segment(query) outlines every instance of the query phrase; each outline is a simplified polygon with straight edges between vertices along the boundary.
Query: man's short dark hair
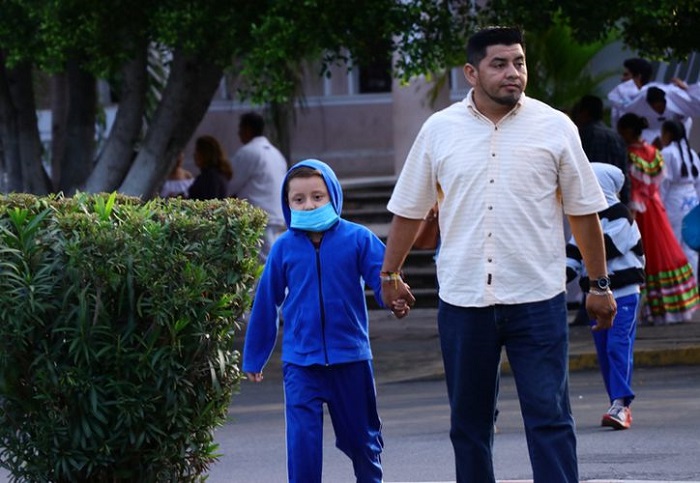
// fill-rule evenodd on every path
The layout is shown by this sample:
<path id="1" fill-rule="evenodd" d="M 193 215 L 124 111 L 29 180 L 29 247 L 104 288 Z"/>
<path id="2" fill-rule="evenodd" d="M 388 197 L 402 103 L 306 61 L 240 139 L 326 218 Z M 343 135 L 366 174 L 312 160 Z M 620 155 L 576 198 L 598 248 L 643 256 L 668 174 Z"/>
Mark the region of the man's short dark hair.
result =
<path id="1" fill-rule="evenodd" d="M 603 102 L 601 98 L 597 96 L 588 94 L 581 97 L 577 106 L 579 110 L 588 113 L 588 114 L 592 120 L 597 121 L 602 120 L 604 111 Z"/>
<path id="2" fill-rule="evenodd" d="M 487 27 L 480 30 L 470 37 L 467 47 L 467 62 L 476 67 L 486 56 L 486 51 L 489 46 L 496 45 L 504 45 L 508 46 L 516 44 L 520 44 L 524 50 L 525 46 L 523 37 L 523 33 L 518 27 L 509 27 L 495 26 L 493 27 Z"/>
<path id="3" fill-rule="evenodd" d="M 242 114 L 240 118 L 240 127 L 244 127 L 250 130 L 251 134 L 256 137 L 263 135 L 265 124 L 264 118 L 259 114 L 253 111 Z"/>
<path id="4" fill-rule="evenodd" d="M 657 102 L 661 102 L 666 103 L 666 98 L 665 91 L 658 87 L 654 86 L 648 88 L 646 96 L 647 103 L 652 104 Z"/>
<path id="5" fill-rule="evenodd" d="M 623 61 L 623 66 L 629 70 L 633 77 L 639 75 L 641 84 L 643 85 L 647 84 L 650 80 L 653 72 L 653 68 L 652 64 L 648 61 L 644 59 L 640 58 L 630 58 Z"/>

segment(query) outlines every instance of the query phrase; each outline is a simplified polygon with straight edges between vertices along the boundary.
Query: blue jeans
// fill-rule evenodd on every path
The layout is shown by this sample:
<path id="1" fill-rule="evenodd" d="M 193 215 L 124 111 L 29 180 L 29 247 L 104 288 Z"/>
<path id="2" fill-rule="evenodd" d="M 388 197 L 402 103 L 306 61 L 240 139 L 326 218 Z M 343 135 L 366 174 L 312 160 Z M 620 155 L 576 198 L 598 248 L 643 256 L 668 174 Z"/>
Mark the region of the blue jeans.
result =
<path id="1" fill-rule="evenodd" d="M 513 305 L 501 305 L 479 308 L 454 306 L 440 301 L 438 316 L 438 325 L 451 410 L 450 436 L 455 454 L 457 483 L 495 483 L 492 459 L 493 426 L 498 388 L 499 367 L 501 348 L 505 347 L 518 392 L 535 483 L 578 483 L 575 428 L 570 406 L 568 387 L 568 327 L 565 297 L 563 293 L 549 300 Z"/>

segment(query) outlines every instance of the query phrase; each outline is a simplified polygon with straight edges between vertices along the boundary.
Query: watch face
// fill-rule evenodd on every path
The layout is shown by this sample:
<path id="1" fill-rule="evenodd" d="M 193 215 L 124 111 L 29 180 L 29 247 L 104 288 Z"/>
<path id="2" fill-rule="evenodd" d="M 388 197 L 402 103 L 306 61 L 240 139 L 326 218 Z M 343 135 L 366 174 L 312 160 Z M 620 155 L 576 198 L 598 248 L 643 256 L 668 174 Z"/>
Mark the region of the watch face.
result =
<path id="1" fill-rule="evenodd" d="M 605 277 L 601 277 L 596 280 L 596 285 L 602 290 L 606 290 L 610 287 L 610 282 L 609 278 Z"/>

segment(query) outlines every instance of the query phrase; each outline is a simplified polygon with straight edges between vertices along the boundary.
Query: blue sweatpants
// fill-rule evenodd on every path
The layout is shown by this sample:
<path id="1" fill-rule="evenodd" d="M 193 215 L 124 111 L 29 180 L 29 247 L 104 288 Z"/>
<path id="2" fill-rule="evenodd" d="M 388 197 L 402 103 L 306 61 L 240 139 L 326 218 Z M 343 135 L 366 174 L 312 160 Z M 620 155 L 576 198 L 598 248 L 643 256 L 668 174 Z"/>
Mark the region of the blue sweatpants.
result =
<path id="1" fill-rule="evenodd" d="M 637 324 L 636 317 L 638 309 L 640 296 L 638 293 L 625 296 L 616 298 L 617 308 L 617 314 L 610 329 L 592 332 L 597 353 L 597 357 L 607 393 L 611 402 L 616 399 L 624 399 L 626 406 L 636 397 L 631 387 L 633 367 L 633 351 Z M 591 321 L 591 326 L 596 322 Z"/>
<path id="2" fill-rule="evenodd" d="M 288 479 L 290 483 L 320 483 L 322 478 L 323 416 L 323 403 L 327 405 L 336 437 L 336 447 L 342 451 L 352 460 L 357 483 L 381 483 L 383 475 L 380 456 L 383 446 L 381 431 L 381 422 L 378 416 L 373 372 L 371 360 L 345 364 L 302 366 L 287 363 L 283 365 L 285 400 Z"/>

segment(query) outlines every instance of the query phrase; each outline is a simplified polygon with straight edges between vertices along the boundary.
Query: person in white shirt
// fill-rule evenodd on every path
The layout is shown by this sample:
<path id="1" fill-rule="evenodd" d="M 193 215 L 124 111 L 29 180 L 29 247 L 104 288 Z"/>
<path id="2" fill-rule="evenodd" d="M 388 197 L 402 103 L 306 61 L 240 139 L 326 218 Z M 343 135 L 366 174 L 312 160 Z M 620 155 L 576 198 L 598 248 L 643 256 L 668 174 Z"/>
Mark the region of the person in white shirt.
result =
<path id="1" fill-rule="evenodd" d="M 633 99 L 639 94 L 640 90 L 644 86 L 650 82 L 653 71 L 653 67 L 651 63 L 645 59 L 639 58 L 628 58 L 623 63 L 623 72 L 620 83 L 608 93 L 608 98 L 611 104 L 611 125 L 615 127 L 620 117 L 625 113 L 624 108 Z"/>
<path id="2" fill-rule="evenodd" d="M 247 112 L 240 116 L 238 135 L 240 140 L 244 145 L 237 152 L 232 160 L 234 174 L 228 186 L 228 196 L 244 199 L 268 213 L 268 223 L 266 227 L 260 259 L 264 262 L 274 241 L 286 230 L 286 225 L 279 201 L 279 197 L 287 170 L 287 161 L 281 152 L 263 135 L 265 127 L 265 120 L 260 114 L 253 112 Z"/>
<path id="3" fill-rule="evenodd" d="M 654 70 L 651 63 L 644 59 L 638 58 L 625 59 L 622 82 L 608 93 L 608 98 L 611 104 L 611 125 L 615 127 L 620 117 L 626 113 L 630 112 L 647 119 L 648 126 L 642 133 L 642 137 L 646 142 L 655 145 L 658 149 L 662 148 L 660 138 L 662 124 L 668 120 L 678 120 L 683 123 L 687 133 L 692 129 L 692 118 L 700 115 L 700 83 L 689 86 L 682 79 L 674 77 L 668 84 L 650 81 Z"/>
<path id="4" fill-rule="evenodd" d="M 670 224 L 677 239 L 695 273 L 696 282 L 698 277 L 698 253 L 684 242 L 682 235 L 683 218 L 696 206 L 700 203 L 700 159 L 697 153 L 689 146 L 684 126 L 681 122 L 671 120 L 663 123 L 661 133 L 661 142 L 664 147 L 661 151 L 664 162 L 664 177 L 659 187 L 661 196 Z"/>
<path id="5" fill-rule="evenodd" d="M 594 331 L 610 327 L 617 308 L 608 284 L 603 237 L 597 213 L 608 206 L 584 152 L 575 125 L 565 114 L 523 94 L 528 79 L 521 30 L 498 26 L 479 31 L 469 39 L 464 75 L 472 87 L 465 99 L 431 116 L 423 125 L 407 157 L 387 208 L 393 213 L 382 272 L 382 296 L 385 303 L 403 299 L 413 302 L 412 294 L 401 281 L 400 271 L 422 219 L 437 200 L 440 211 L 441 248 L 437 260 L 439 294 L 438 325 L 451 412 L 450 437 L 454 448 L 457 482 L 495 483 L 492 456 L 495 407 L 501 351 L 504 345 L 517 385 L 535 483 L 578 483 L 575 428 L 568 395 L 568 328 L 565 289 L 566 264 L 563 214 L 567 215 L 594 285 L 586 303 L 591 318 L 597 320 Z"/>

